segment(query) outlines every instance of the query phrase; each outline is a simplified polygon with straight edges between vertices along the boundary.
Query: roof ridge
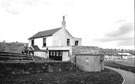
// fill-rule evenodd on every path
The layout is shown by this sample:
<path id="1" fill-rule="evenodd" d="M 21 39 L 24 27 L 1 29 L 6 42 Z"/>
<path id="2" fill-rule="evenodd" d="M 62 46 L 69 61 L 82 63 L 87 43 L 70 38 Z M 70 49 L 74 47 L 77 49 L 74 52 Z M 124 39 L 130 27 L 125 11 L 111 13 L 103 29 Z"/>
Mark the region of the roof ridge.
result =
<path id="1" fill-rule="evenodd" d="M 36 34 L 29 38 L 29 41 L 31 39 L 40 38 L 44 37 L 51 36 L 56 32 L 62 28 L 60 27 L 61 28 L 57 28 L 46 30 L 38 32 Z"/>
<path id="2" fill-rule="evenodd" d="M 42 32 L 51 30 L 60 29 L 61 29 L 61 27 L 57 28 L 53 28 L 41 31 L 40 31 L 37 33 Z"/>

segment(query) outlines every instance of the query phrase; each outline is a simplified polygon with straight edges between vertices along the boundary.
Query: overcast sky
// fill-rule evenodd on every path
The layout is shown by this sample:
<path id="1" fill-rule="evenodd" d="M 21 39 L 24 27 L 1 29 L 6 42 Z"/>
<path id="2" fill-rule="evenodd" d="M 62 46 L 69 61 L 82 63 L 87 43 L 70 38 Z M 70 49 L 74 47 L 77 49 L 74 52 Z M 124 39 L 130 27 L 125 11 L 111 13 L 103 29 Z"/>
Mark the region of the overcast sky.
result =
<path id="1" fill-rule="evenodd" d="M 83 38 L 82 39 L 82 45 L 93 46 L 97 46 L 105 48 L 116 48 L 133 49 L 134 47 L 134 0 L 0 0 L 0 41 L 15 42 L 15 41 L 22 42 L 28 42 L 28 38 L 40 31 L 46 30 L 49 29 L 61 27 L 62 16 L 65 15 L 66 17 L 67 30 L 75 37 Z"/>

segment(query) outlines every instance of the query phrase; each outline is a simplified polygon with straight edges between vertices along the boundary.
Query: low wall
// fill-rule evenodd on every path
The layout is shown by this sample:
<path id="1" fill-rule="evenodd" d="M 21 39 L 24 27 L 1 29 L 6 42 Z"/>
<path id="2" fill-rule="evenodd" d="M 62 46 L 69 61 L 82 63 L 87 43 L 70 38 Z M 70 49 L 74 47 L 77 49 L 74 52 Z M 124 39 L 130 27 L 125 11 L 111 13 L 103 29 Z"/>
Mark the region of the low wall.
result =
<path id="1" fill-rule="evenodd" d="M 0 75 L 4 75 L 2 76 L 6 75 L 4 76 L 11 75 L 26 74 L 40 73 L 53 72 L 59 72 L 70 71 L 75 70 L 75 65 L 71 64 L 73 63 L 67 62 L 52 62 L 38 63 L 33 62 L 29 63 L 0 63 Z"/>

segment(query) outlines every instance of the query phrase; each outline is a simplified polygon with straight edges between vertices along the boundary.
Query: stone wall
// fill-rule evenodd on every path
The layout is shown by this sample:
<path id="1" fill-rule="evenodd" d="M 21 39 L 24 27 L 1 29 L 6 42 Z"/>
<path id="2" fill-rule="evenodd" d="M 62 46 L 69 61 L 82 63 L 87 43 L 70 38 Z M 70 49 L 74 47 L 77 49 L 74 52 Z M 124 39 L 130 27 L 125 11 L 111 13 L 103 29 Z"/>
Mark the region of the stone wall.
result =
<path id="1" fill-rule="evenodd" d="M 75 65 L 71 64 L 73 63 L 67 62 L 46 62 L 42 63 L 38 62 L 40 63 L 30 62 L 32 63 L 0 63 L 0 75 L 2 76 L 7 75 L 5 76 L 9 75 L 13 75 L 24 74 L 28 74 L 41 73 L 54 72 L 58 72 L 71 71 L 75 70 Z"/>

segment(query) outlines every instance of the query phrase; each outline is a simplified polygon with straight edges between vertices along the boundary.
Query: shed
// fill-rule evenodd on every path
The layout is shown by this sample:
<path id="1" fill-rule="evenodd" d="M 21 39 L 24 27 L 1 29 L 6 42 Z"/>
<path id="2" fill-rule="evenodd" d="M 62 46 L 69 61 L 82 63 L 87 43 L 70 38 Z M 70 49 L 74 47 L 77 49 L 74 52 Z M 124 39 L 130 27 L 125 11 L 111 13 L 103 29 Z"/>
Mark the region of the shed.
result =
<path id="1" fill-rule="evenodd" d="M 102 54 L 76 54 L 75 58 L 76 58 L 75 62 L 76 60 L 76 64 L 79 68 L 80 69 L 84 71 L 92 72 L 96 72 L 100 71 L 104 69 L 103 60 L 104 59 Z"/>
<path id="2" fill-rule="evenodd" d="M 104 59 L 104 55 L 100 53 L 100 49 L 98 47 L 88 46 L 80 46 L 76 47 L 73 47 L 72 49 L 74 61 L 77 67 L 78 65 L 79 69 L 83 70 L 84 71 L 93 72 L 97 72 L 103 70 L 104 70 L 104 61 L 103 63 Z"/>

